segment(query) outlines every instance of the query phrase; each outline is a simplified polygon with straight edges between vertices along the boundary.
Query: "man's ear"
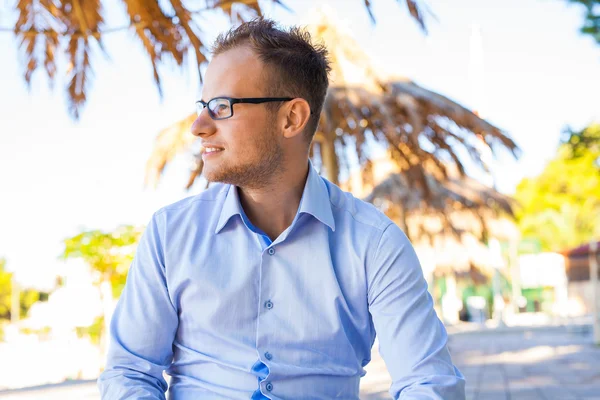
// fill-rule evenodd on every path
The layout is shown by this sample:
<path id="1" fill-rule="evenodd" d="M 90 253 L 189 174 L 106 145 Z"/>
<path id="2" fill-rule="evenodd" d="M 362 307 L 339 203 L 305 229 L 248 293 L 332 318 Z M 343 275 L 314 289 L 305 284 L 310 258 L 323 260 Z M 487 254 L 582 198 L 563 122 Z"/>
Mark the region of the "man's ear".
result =
<path id="1" fill-rule="evenodd" d="M 283 134 L 285 138 L 292 138 L 303 132 L 311 116 L 311 110 L 307 100 L 300 98 L 295 98 L 287 103 L 281 110 L 284 114 L 283 117 Z"/>

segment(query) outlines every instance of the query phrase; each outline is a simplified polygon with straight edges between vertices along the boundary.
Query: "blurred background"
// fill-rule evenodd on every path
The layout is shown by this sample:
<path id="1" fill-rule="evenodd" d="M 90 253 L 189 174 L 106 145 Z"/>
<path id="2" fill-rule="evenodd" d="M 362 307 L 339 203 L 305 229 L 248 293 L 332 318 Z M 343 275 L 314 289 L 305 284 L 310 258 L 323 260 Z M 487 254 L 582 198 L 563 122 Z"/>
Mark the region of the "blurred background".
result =
<path id="1" fill-rule="evenodd" d="M 331 85 L 310 155 L 323 176 L 382 210 L 406 232 L 417 250 L 438 315 L 447 327 L 452 358 L 466 377 L 468 399 L 600 399 L 600 322 L 598 318 L 600 227 L 600 0 L 238 0 L 0 0 L 0 349 L 0 399 L 99 399 L 95 381 L 104 366 L 109 319 L 121 292 L 139 237 L 154 210 L 206 189 L 196 139 L 189 133 L 211 44 L 217 34 L 260 13 L 285 25 L 303 25 L 330 49 L 333 66 Z M 373 359 L 361 384 L 361 399 L 388 399 L 389 376 L 375 344 Z"/>

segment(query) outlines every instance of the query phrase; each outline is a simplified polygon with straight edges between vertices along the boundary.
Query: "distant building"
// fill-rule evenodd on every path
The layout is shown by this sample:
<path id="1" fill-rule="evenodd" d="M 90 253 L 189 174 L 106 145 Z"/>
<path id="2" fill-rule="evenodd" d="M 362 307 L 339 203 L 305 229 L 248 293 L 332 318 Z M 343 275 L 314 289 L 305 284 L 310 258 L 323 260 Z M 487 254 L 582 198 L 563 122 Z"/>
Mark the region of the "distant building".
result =
<path id="1" fill-rule="evenodd" d="M 596 257 L 597 265 L 600 265 L 600 241 L 598 241 L 596 247 L 596 252 L 592 256 L 590 253 L 590 243 L 563 252 L 566 262 L 566 272 L 568 284 L 569 299 L 573 306 L 578 308 L 582 314 L 588 314 L 592 312 L 592 302 L 593 290 L 590 280 L 590 261 L 591 257 Z M 600 293 L 600 287 L 596 287 L 597 293 Z"/>

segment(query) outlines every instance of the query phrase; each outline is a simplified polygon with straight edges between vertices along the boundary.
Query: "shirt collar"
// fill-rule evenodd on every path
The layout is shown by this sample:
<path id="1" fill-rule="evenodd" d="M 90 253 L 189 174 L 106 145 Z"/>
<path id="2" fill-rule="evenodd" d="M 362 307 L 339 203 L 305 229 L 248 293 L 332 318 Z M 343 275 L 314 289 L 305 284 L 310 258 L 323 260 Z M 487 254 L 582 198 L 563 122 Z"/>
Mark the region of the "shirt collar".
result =
<path id="1" fill-rule="evenodd" d="M 224 227 L 231 218 L 235 215 L 240 215 L 242 218 L 243 212 L 239 199 L 239 196 L 235 186 L 233 185 L 228 185 L 228 188 L 226 192 L 226 196 L 222 206 L 220 216 L 215 230 L 215 234 L 218 234 Z"/>
<path id="2" fill-rule="evenodd" d="M 319 175 L 309 160 L 309 171 L 299 208 L 298 214 L 306 213 L 311 215 L 335 231 L 335 224 L 331 207 L 328 189 L 325 182 Z M 244 214 L 239 198 L 239 194 L 234 185 L 229 185 L 221 210 L 220 216 L 215 230 L 215 234 L 219 233 L 234 215 L 238 215 L 242 218 Z"/>
<path id="3" fill-rule="evenodd" d="M 299 208 L 299 214 L 304 213 L 310 214 L 324 224 L 330 227 L 332 231 L 335 231 L 335 225 L 329 193 L 327 186 L 324 180 L 317 172 L 314 168 L 311 161 L 309 159 L 309 172 Z"/>

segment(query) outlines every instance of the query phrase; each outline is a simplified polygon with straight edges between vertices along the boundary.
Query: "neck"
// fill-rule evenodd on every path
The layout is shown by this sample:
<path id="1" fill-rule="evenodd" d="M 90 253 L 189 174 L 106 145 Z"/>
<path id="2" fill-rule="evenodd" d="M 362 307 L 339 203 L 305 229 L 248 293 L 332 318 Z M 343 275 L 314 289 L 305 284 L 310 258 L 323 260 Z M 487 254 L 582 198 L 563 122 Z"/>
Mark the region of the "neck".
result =
<path id="1" fill-rule="evenodd" d="M 284 175 L 274 177 L 264 186 L 260 188 L 247 188 L 237 187 L 241 204 L 247 216 L 254 226 L 258 228 L 274 240 L 286 229 L 291 225 L 297 213 L 308 175 L 308 161 L 294 167 L 285 169 Z"/>

